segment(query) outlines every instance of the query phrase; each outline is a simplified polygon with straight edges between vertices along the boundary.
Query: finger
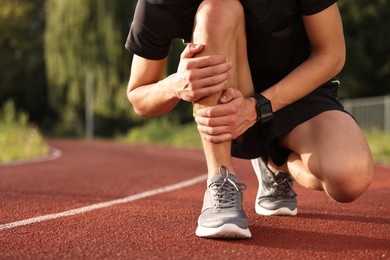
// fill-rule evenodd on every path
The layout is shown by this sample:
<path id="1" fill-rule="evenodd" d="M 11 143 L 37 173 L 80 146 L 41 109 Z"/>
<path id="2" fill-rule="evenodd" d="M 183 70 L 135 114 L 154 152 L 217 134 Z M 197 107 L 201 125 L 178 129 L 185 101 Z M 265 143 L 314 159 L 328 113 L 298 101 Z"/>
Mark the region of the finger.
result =
<path id="1" fill-rule="evenodd" d="M 200 125 L 197 125 L 197 128 L 200 133 L 207 135 L 214 136 L 229 133 L 231 132 L 227 126 L 222 126 L 212 127 Z"/>
<path id="2" fill-rule="evenodd" d="M 197 109 L 196 115 L 197 117 L 206 118 L 214 118 L 219 117 L 228 116 L 234 113 L 234 112 L 230 106 L 226 104 L 218 104 L 214 106 L 205 107 L 198 110 Z"/>
<path id="3" fill-rule="evenodd" d="M 205 88 L 205 87 L 217 85 L 225 81 L 227 81 L 230 75 L 230 73 L 231 72 L 227 71 L 226 72 L 212 76 L 204 78 L 197 78 L 197 74 L 196 76 L 194 72 L 189 79 L 190 80 L 192 81 L 191 84 L 194 89 L 198 89 Z"/>
<path id="4" fill-rule="evenodd" d="M 230 71 L 232 67 L 231 62 L 227 61 L 227 62 L 220 63 L 213 65 L 212 65 L 205 67 L 198 68 L 196 71 L 196 75 L 201 78 L 213 77 L 214 76 L 225 73 Z"/>
<path id="5" fill-rule="evenodd" d="M 203 139 L 204 139 L 212 143 L 214 143 L 216 144 L 228 141 L 232 141 L 234 138 L 231 134 L 227 133 L 225 134 L 214 136 L 212 136 L 204 134 L 201 135 Z"/>
<path id="6" fill-rule="evenodd" d="M 227 116 L 213 117 L 214 118 L 206 117 L 201 117 L 197 116 L 195 117 L 195 121 L 199 127 L 221 127 L 232 126 L 233 121 L 229 115 L 225 115 Z M 229 131 L 231 130 L 230 128 Z"/>
<path id="7" fill-rule="evenodd" d="M 201 44 L 199 44 L 189 43 L 183 51 L 181 55 L 182 58 L 191 58 L 197 53 L 201 51 L 202 51 L 204 46 Z"/>
<path id="8" fill-rule="evenodd" d="M 238 97 L 237 89 L 231 88 L 227 88 L 229 89 L 224 90 L 221 96 L 220 101 L 222 103 L 227 103 L 234 99 Z"/>
<path id="9" fill-rule="evenodd" d="M 195 102 L 200 99 L 206 97 L 219 93 L 222 93 L 223 89 L 225 89 L 226 85 L 227 85 L 227 81 L 225 81 L 220 83 L 219 84 L 210 86 L 198 88 L 193 87 L 193 89 L 191 90 L 187 90 L 185 95 L 186 97 L 185 101 L 186 100 L 190 102 Z"/>
<path id="10" fill-rule="evenodd" d="M 191 59 L 188 63 L 188 67 L 193 68 L 202 68 L 214 66 L 220 64 L 226 63 L 230 63 L 225 55 L 210 55 L 208 56 L 196 57 Z"/>

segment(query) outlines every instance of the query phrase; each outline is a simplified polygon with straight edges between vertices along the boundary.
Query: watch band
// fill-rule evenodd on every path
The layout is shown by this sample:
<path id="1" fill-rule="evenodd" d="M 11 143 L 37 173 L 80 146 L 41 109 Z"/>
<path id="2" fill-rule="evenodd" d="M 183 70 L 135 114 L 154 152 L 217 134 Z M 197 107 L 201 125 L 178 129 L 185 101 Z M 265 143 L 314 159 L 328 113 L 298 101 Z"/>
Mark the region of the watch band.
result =
<path id="1" fill-rule="evenodd" d="M 254 97 L 256 100 L 256 105 L 257 121 L 259 121 L 263 124 L 270 121 L 273 117 L 273 113 L 271 104 L 270 100 L 269 100 L 262 95 L 260 94 L 255 94 Z"/>

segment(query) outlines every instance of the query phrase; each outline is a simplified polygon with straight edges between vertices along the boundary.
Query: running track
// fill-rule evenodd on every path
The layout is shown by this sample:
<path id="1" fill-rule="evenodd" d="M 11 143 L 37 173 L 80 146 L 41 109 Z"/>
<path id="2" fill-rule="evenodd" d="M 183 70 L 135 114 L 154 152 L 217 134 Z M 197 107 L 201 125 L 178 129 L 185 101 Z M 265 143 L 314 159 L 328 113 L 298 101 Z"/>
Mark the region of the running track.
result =
<path id="1" fill-rule="evenodd" d="M 0 166 L 0 259 L 230 259 L 236 257 L 242 259 L 390 259 L 390 167 L 378 166 L 373 184 L 361 198 L 352 204 L 338 204 L 327 198 L 323 193 L 306 190 L 296 185 L 300 211 L 296 217 L 269 217 L 257 216 L 254 212 L 254 201 L 258 184 L 248 161 L 235 160 L 236 168 L 242 182 L 249 186 L 244 195 L 244 205 L 249 218 L 253 238 L 245 240 L 214 240 L 197 238 L 194 234 L 198 215 L 200 211 L 205 187 L 205 162 L 201 151 L 169 149 L 133 145 L 102 141 L 49 140 L 49 144 L 61 151 L 61 156 L 47 161 Z"/>

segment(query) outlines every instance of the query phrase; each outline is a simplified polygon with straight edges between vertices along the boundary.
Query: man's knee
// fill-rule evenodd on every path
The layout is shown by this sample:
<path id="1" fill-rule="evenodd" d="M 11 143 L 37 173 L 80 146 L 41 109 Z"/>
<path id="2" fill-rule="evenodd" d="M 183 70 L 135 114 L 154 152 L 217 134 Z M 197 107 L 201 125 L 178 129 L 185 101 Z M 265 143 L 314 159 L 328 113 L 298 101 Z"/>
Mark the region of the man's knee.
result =
<path id="1" fill-rule="evenodd" d="M 367 159 L 349 163 L 342 166 L 339 166 L 337 170 L 333 170 L 332 174 L 325 180 L 326 190 L 329 196 L 338 202 L 346 203 L 355 201 L 363 192 L 367 190 L 371 183 L 374 172 L 374 168 L 371 159 Z"/>
<path id="2" fill-rule="evenodd" d="M 244 11 L 242 6 L 239 0 L 204 0 L 199 7 L 196 16 L 195 32 L 198 26 L 202 30 L 209 30 L 215 33 L 223 33 L 227 30 L 231 32 L 231 31 L 236 29 L 238 24 L 242 23 L 244 20 Z"/>

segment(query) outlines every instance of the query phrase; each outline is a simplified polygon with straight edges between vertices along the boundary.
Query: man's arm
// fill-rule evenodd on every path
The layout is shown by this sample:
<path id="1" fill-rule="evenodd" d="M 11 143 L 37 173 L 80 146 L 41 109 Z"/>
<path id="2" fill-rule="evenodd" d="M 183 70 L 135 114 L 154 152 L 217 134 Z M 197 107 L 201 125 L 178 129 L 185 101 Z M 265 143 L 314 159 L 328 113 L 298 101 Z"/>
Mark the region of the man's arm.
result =
<path id="1" fill-rule="evenodd" d="M 225 88 L 231 65 L 224 55 L 214 55 L 196 58 L 193 58 L 194 54 L 203 51 L 203 45 L 189 44 L 182 53 L 181 58 L 177 72 L 165 78 L 162 77 L 166 67 L 167 59 L 159 60 L 150 60 L 134 55 L 132 65 L 130 78 L 127 91 L 128 98 L 137 113 L 143 116 L 156 116 L 164 114 L 173 109 L 181 99 L 189 102 L 193 102 L 199 99 L 221 91 Z"/>
<path id="2" fill-rule="evenodd" d="M 136 113 L 143 116 L 153 116 L 163 114 L 172 109 L 179 101 L 176 95 L 168 89 L 160 87 L 158 82 L 163 78 L 163 74 L 167 63 L 167 59 L 159 60 L 149 60 L 136 55 L 134 54 L 131 68 L 131 72 L 127 90 L 127 95 L 129 100 L 132 104 Z"/>
<path id="3" fill-rule="evenodd" d="M 333 5 L 319 13 L 309 16 L 303 17 L 305 26 L 312 48 L 311 56 L 304 62 L 279 82 L 260 94 L 271 100 L 273 111 L 275 112 L 300 99 L 339 73 L 344 65 L 345 59 L 345 45 L 341 18 L 337 4 Z M 217 143 L 237 138 L 256 122 L 256 112 L 255 108 L 256 100 L 252 97 L 246 98 L 240 93 L 234 89 L 230 89 L 223 94 L 220 100 L 221 104 L 213 107 L 207 107 L 197 111 L 196 121 L 199 129 L 202 133 L 204 138 L 212 142 Z"/>
<path id="4" fill-rule="evenodd" d="M 346 53 L 341 17 L 339 11 L 336 3 L 321 12 L 310 16 L 303 16 L 304 25 L 312 47 L 312 52 L 310 57 L 283 79 L 272 87 L 261 93 L 271 101 L 274 112 L 302 98 L 327 81 L 338 74 L 344 66 Z"/>

